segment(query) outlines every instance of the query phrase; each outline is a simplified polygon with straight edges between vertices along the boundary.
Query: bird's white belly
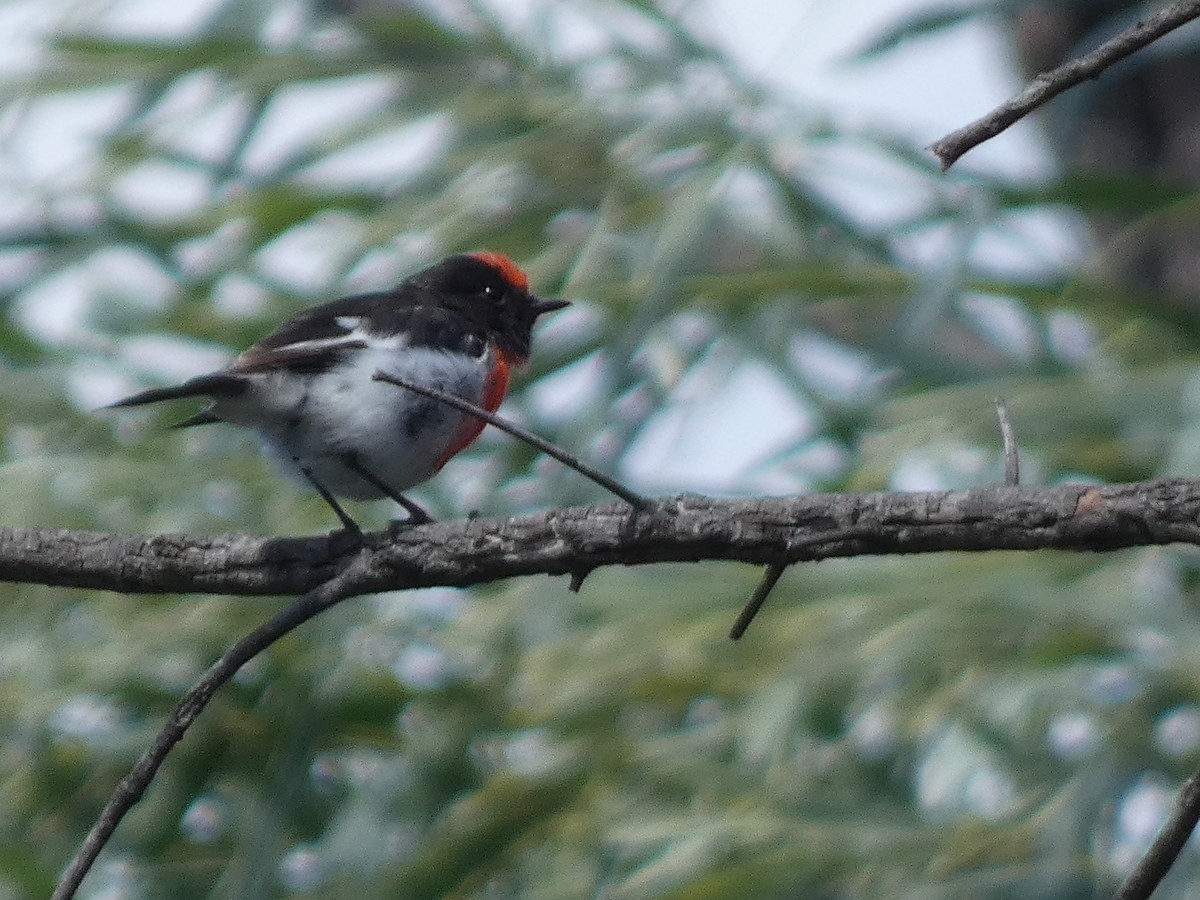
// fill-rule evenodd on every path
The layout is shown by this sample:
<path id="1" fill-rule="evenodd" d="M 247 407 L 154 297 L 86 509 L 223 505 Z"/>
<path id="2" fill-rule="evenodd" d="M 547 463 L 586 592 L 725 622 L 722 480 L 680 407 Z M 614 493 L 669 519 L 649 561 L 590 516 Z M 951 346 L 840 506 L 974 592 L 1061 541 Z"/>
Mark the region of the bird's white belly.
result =
<path id="1" fill-rule="evenodd" d="M 476 404 L 482 401 L 491 354 L 478 358 L 440 350 L 417 348 L 370 348 L 351 354 L 347 360 L 319 376 L 277 372 L 256 375 L 250 391 L 235 400 L 218 400 L 214 410 L 222 419 L 255 428 L 269 457 L 283 473 L 304 481 L 303 469 L 335 495 L 358 499 L 375 499 L 386 495 L 378 487 L 363 479 L 346 463 L 348 454 L 397 494 L 435 474 L 447 450 L 464 425 L 464 414 L 442 403 L 388 383 L 372 380 L 379 369 L 451 393 Z"/>

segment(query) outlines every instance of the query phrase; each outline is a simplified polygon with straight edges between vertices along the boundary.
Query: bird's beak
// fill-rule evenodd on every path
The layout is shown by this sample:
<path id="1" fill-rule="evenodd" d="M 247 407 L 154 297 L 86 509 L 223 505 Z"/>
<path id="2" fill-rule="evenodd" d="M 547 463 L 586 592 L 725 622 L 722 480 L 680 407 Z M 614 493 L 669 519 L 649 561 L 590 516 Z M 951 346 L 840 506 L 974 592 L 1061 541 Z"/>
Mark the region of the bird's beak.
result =
<path id="1" fill-rule="evenodd" d="M 558 310 L 570 305 L 570 302 L 562 299 L 546 299 L 534 298 L 533 307 L 535 317 L 550 312 Z"/>

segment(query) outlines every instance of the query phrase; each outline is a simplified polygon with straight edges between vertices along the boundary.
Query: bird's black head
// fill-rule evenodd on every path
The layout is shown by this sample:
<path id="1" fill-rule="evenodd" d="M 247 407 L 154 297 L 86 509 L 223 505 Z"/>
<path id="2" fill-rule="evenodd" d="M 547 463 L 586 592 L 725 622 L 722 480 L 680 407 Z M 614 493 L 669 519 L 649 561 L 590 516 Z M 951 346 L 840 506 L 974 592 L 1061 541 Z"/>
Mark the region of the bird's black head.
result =
<path id="1" fill-rule="evenodd" d="M 532 328 L 538 316 L 570 305 L 564 300 L 539 298 L 530 293 L 528 278 L 508 256 L 494 252 L 479 252 L 449 257 L 421 272 L 412 279 L 429 298 L 456 309 L 470 320 L 477 321 L 490 338 L 516 363 L 523 363 L 529 356 Z"/>

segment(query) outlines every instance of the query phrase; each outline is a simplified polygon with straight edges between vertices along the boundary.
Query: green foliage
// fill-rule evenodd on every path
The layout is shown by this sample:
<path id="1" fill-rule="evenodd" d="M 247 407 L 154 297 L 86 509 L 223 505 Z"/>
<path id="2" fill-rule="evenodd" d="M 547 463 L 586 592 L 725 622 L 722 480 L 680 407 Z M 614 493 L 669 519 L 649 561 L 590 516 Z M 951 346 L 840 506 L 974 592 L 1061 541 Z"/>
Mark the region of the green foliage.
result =
<path id="1" fill-rule="evenodd" d="M 0 238 L 0 291 L 10 323 L 0 331 L 3 523 L 134 531 L 305 533 L 333 527 L 321 502 L 275 478 L 245 435 L 217 428 L 170 432 L 171 413 L 94 413 L 125 389 L 172 379 L 189 359 L 234 352 L 306 303 L 388 283 L 446 252 L 489 246 L 517 257 L 541 292 L 572 298 L 577 310 L 546 325 L 510 413 L 612 470 L 641 473 L 649 490 L 698 490 L 669 461 L 649 475 L 652 437 L 674 431 L 700 446 L 721 490 L 743 492 L 990 483 L 1001 477 L 992 398 L 1008 398 L 1031 480 L 1138 478 L 1197 472 L 1196 324 L 1163 298 L 1138 295 L 1047 263 L 1030 237 L 1021 276 L 997 269 L 980 247 L 1055 209 L 1189 215 L 1191 194 L 1175 185 L 1069 177 L 1033 185 L 942 175 L 922 152 L 892 135 L 852 133 L 825 112 L 773 96 L 651 2 L 546 4 L 520 29 L 473 3 L 443 15 L 419 5 L 228 3 L 181 36 L 155 40 L 67 20 L 30 77 L 7 83 L 7 100 L 26 118 L 108 104 L 114 112 L 68 173 L 31 170 Z M 561 580 L 529 579 L 470 592 L 434 591 L 348 602 L 275 646 L 215 698 L 107 849 L 89 890 L 151 897 L 930 897 L 1093 896 L 1110 888 L 1135 849 L 1126 800 L 1170 785 L 1200 757 L 1197 635 L 1195 554 L 1162 549 L 1095 556 L 1001 554 L 828 562 L 789 572 L 742 643 L 724 637 L 757 572 L 715 564 L 595 573 L 576 597 Z M 42 897 L 107 796 L 192 678 L 284 600 L 122 597 L 6 586 L 0 617 L 0 893 Z M 594 488 L 492 433 L 419 494 L 444 516 L 544 508 L 598 498 Z M 868 216 L 845 182 L 904 189 L 901 215 Z M 722 466 L 729 431 L 741 429 L 753 461 Z M 904 26 L 930 34 L 967 14 L 951 11 Z M 905 36 L 900 28 L 868 49 L 881 54 Z M 355 510 L 374 525 L 390 511 L 381 505 Z M 558 50 L 571 26 L 588 48 Z M 930 242 L 941 248 L 933 265 L 913 264 Z M 791 415 L 784 438 L 760 440 Z"/>

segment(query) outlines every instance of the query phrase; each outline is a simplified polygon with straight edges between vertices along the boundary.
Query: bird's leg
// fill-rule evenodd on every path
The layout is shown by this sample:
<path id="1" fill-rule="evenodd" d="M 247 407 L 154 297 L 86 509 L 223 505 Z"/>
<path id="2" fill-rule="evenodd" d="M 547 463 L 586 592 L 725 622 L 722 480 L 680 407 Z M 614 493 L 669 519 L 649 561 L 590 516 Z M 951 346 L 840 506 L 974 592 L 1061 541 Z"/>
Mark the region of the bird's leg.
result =
<path id="1" fill-rule="evenodd" d="M 335 513 L 341 522 L 345 531 L 362 539 L 362 530 L 343 508 L 329 490 L 315 478 L 311 470 L 305 466 L 299 466 L 300 471 L 306 479 Z"/>
<path id="2" fill-rule="evenodd" d="M 431 515 L 420 506 L 393 489 L 360 463 L 355 454 L 351 453 L 344 453 L 341 458 L 344 464 L 356 474 L 402 506 L 409 515 L 406 525 L 420 525 L 436 521 Z"/>

